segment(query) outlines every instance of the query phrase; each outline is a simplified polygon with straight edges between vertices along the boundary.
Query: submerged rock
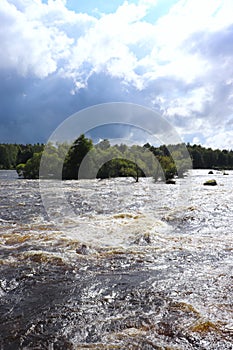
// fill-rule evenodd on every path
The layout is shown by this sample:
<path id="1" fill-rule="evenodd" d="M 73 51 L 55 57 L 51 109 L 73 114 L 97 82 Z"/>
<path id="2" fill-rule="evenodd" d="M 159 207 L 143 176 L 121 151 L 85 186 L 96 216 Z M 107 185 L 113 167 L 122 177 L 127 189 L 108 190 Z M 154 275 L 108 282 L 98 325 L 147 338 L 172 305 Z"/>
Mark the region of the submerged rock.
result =
<path id="1" fill-rule="evenodd" d="M 209 174 L 213 174 L 213 171 L 212 170 L 207 173 Z"/>
<path id="2" fill-rule="evenodd" d="M 203 185 L 214 186 L 218 185 L 217 184 L 216 180 L 214 179 L 210 179 L 212 180 L 207 180 L 206 183 L 205 181 Z"/>
<path id="3" fill-rule="evenodd" d="M 133 243 L 139 245 L 147 245 L 152 243 L 152 241 L 149 233 L 144 233 L 146 234 L 140 235 L 135 239 Z"/>
<path id="4" fill-rule="evenodd" d="M 83 255 L 87 255 L 89 251 L 88 247 L 84 244 L 83 244 L 78 248 L 76 249 L 76 253 L 79 254 Z"/>

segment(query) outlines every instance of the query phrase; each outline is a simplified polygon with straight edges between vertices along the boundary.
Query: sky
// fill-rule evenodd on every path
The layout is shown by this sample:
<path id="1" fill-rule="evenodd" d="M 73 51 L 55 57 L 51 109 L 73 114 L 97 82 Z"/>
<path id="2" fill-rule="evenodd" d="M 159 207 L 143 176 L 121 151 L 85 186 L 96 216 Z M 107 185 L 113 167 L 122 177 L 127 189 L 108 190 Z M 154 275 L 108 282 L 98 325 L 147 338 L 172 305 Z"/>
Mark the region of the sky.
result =
<path id="1" fill-rule="evenodd" d="M 124 102 L 135 103 L 159 112 L 176 130 L 183 141 L 221 149 L 233 149 L 233 0 L 133 0 L 129 1 L 113 0 L 0 0 L 0 142 L 21 143 L 46 142 L 54 130 L 67 118 L 74 113 L 88 107 L 107 102 Z"/>

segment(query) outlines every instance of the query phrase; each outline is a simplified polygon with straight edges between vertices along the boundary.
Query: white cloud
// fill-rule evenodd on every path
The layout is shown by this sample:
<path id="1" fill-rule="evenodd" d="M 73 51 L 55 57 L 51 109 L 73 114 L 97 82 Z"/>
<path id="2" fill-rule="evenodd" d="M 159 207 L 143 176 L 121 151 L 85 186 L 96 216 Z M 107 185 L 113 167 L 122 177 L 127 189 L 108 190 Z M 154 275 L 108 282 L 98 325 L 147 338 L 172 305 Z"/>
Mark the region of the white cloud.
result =
<path id="1" fill-rule="evenodd" d="M 204 87 L 198 87 L 191 90 L 186 96 L 184 95 L 180 97 L 178 97 L 170 101 L 169 106 L 166 111 L 166 115 L 169 117 L 170 116 L 177 115 L 186 117 L 190 117 L 198 115 L 202 115 L 205 114 L 205 105 L 212 102 L 212 91 L 211 86 L 206 86 Z"/>
<path id="2" fill-rule="evenodd" d="M 139 0 L 139 5 L 143 5 L 150 8 L 155 6 L 159 3 L 158 2 L 157 0 Z"/>
<path id="3" fill-rule="evenodd" d="M 199 137 L 195 136 L 192 140 L 192 144 L 200 144 L 200 140 Z"/>
<path id="4" fill-rule="evenodd" d="M 151 30 L 153 30 L 153 26 L 140 20 L 146 15 L 148 6 L 144 4 L 138 6 L 126 2 L 114 13 L 104 15 L 97 21 L 95 25 L 88 30 L 86 34 L 78 39 L 77 43 L 74 47 L 70 58 L 69 63 L 66 67 L 66 74 L 74 76 L 76 74 L 78 79 L 80 79 L 82 68 L 85 71 L 85 76 L 90 76 L 93 72 L 97 73 L 103 71 L 108 72 L 109 75 L 123 79 L 123 81 L 133 84 L 140 89 L 142 88 L 142 81 L 140 76 L 135 72 L 138 62 L 137 56 L 133 48 L 143 46 L 148 41 Z M 148 39 L 145 40 L 147 34 Z M 88 66 L 88 71 L 85 70 Z"/>
<path id="5" fill-rule="evenodd" d="M 11 1 L 1 0 L 0 5 L 0 20 L 1 24 L 0 35 L 0 68 L 12 68 L 16 70 L 21 74 L 25 76 L 32 74 L 41 78 L 45 77 L 57 70 L 60 60 L 68 58 L 74 39 L 68 36 L 61 26 L 70 22 L 83 25 L 87 22 L 92 22 L 89 16 L 85 15 L 79 15 L 67 10 L 61 0 L 49 1 L 48 5 L 42 4 L 39 0 L 35 1 Z"/>
<path id="6" fill-rule="evenodd" d="M 225 148 L 223 149 L 233 150 L 233 138 L 232 140 L 233 129 L 227 131 L 222 129 L 221 127 L 218 131 L 211 134 L 206 137 L 205 142 L 203 145 L 203 146 L 208 147 L 210 147 L 214 149 L 218 148 L 221 149 Z"/>
<path id="7" fill-rule="evenodd" d="M 65 8 L 66 1 L 59 0 L 49 1 L 47 5 L 38 0 L 2 0 L 0 4 L 1 23 L 4 23 L 1 37 L 2 57 L 0 63 L 4 65 L 17 65 L 25 75 L 31 71 L 42 77 L 55 71 L 59 65 L 59 60 L 64 59 L 62 72 L 76 72 L 79 78 L 84 65 L 88 63 L 93 72 L 106 69 L 111 74 L 115 76 L 124 76 L 126 81 L 142 86 L 142 78 L 139 70 L 143 71 L 145 84 L 148 80 L 153 80 L 159 77 L 174 77 L 189 82 L 193 81 L 198 77 L 206 75 L 207 71 L 212 72 L 212 65 L 207 63 L 207 59 L 196 50 L 196 53 L 186 49 L 187 41 L 196 32 L 211 33 L 226 27 L 232 23 L 232 17 L 228 14 L 233 12 L 233 5 L 232 1 L 225 0 L 220 3 L 216 0 L 179 1 L 171 9 L 167 15 L 159 19 L 156 24 L 147 23 L 143 19 L 151 8 L 158 3 L 153 0 L 139 0 L 137 5 L 126 1 L 117 9 L 115 13 L 105 14 L 98 20 L 86 14 L 78 14 Z"/>

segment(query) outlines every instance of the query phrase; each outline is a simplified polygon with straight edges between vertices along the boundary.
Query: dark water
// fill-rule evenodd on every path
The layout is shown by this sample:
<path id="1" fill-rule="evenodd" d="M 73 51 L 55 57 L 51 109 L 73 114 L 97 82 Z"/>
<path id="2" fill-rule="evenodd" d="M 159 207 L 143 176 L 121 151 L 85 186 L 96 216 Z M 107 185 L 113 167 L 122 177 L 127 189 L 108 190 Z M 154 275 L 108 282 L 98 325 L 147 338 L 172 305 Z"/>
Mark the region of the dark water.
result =
<path id="1" fill-rule="evenodd" d="M 208 178 L 207 171 L 195 171 L 190 178 L 178 180 L 176 185 L 155 184 L 151 179 L 143 179 L 137 185 L 131 179 L 69 181 L 63 183 L 64 197 L 58 190 L 58 183 L 47 182 L 41 199 L 38 181 L 31 180 L 18 180 L 13 172 L 0 171 L 0 233 L 1 245 L 0 270 L 0 349 L 205 349 L 233 349 L 232 293 L 233 277 L 232 265 L 233 233 L 233 172 L 226 176 L 215 172 L 218 187 L 203 187 L 204 180 Z"/>

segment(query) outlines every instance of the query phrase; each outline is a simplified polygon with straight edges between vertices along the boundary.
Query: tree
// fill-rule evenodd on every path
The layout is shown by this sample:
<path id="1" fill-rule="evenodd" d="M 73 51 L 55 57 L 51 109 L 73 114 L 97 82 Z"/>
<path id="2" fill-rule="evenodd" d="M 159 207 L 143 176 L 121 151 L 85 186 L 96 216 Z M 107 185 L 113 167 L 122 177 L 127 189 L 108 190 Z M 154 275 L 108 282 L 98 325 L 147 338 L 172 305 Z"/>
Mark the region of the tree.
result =
<path id="1" fill-rule="evenodd" d="M 32 157 L 33 158 L 28 159 L 25 165 L 21 164 L 17 166 L 17 171 L 20 176 L 20 171 L 21 171 L 24 178 L 29 179 L 38 179 L 39 177 L 39 172 L 40 162 L 42 154 L 42 152 L 38 152 L 40 153 L 34 153 Z"/>
<path id="2" fill-rule="evenodd" d="M 166 180 L 172 179 L 177 172 L 176 166 L 175 166 L 174 162 L 171 157 L 167 156 L 161 156 L 163 157 L 159 157 L 159 161 L 163 170 L 165 179 Z"/>
<path id="3" fill-rule="evenodd" d="M 0 169 L 6 169 L 10 168 L 10 163 L 8 154 L 6 145 L 0 145 Z"/>
<path id="4" fill-rule="evenodd" d="M 78 179 L 78 171 L 81 163 L 83 159 L 89 151 L 93 148 L 93 144 L 91 139 L 86 138 L 82 133 L 75 141 L 68 152 L 67 156 L 64 163 L 63 170 L 63 179 Z"/>
<path id="5" fill-rule="evenodd" d="M 193 162 L 193 168 L 195 169 L 199 169 L 197 168 L 201 169 L 204 168 L 204 165 L 202 153 L 199 149 L 195 147 L 191 151 L 191 155 Z"/>

